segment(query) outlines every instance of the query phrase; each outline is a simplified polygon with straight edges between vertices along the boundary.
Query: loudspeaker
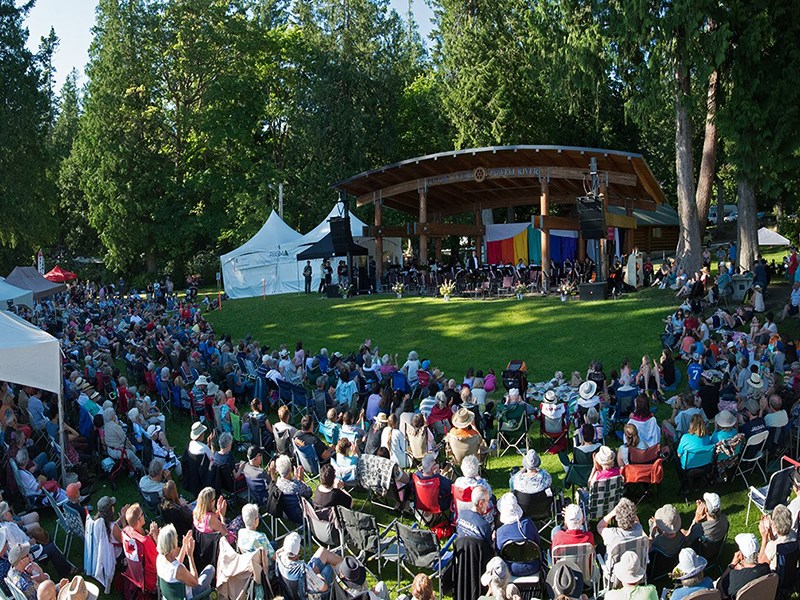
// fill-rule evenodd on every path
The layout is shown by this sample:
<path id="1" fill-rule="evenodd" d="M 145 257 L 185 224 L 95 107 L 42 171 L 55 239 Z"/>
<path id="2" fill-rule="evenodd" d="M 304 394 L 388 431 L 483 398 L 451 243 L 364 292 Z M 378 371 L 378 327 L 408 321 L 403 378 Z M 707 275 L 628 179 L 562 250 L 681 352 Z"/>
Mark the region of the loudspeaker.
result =
<path id="1" fill-rule="evenodd" d="M 584 240 L 604 239 L 607 234 L 605 223 L 603 205 L 599 198 L 591 196 L 586 197 L 579 197 L 577 200 L 578 215 L 581 229 L 581 233 Z"/>
<path id="2" fill-rule="evenodd" d="M 607 295 L 606 282 L 595 282 L 593 283 L 585 283 L 579 285 L 579 296 L 581 301 L 600 300 L 606 299 Z"/>
<path id="3" fill-rule="evenodd" d="M 335 299 L 340 297 L 339 292 L 339 285 L 326 285 L 326 297 Z"/>
<path id="4" fill-rule="evenodd" d="M 350 222 L 349 217 L 332 217 L 329 221 L 330 225 L 331 237 L 334 250 L 337 255 L 345 255 L 353 243 L 350 228 Z"/>

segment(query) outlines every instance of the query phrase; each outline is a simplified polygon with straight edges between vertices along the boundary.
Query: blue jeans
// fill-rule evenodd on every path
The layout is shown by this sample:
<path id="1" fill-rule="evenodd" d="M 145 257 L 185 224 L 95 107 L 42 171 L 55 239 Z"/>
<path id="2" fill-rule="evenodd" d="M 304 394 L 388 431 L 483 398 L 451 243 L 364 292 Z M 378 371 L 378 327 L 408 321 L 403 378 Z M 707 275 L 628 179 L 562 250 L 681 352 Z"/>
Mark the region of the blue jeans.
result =
<path id="1" fill-rule="evenodd" d="M 324 563 L 317 557 L 313 557 L 307 564 L 311 568 L 319 572 L 320 576 L 325 580 L 329 588 L 329 591 L 322 594 L 322 598 L 330 598 L 330 586 L 332 585 L 334 578 L 334 570 L 332 566 Z"/>
<path id="2" fill-rule="evenodd" d="M 39 473 L 43 474 L 48 480 L 57 480 L 57 468 L 55 463 L 51 461 L 48 461 L 48 457 L 46 453 L 42 452 L 32 460 L 37 466 Z"/>

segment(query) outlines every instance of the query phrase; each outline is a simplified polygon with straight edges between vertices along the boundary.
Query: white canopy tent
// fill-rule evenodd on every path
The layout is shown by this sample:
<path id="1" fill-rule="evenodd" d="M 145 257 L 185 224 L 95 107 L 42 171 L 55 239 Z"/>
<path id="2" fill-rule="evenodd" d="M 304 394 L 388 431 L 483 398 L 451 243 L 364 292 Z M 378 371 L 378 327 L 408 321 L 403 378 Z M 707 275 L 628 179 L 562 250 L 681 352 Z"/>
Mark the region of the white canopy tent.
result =
<path id="1" fill-rule="evenodd" d="M 240 247 L 220 258 L 225 291 L 233 299 L 303 291 L 302 265 L 298 264 L 295 256 L 330 233 L 329 218 L 344 216 L 344 205 L 338 202 L 327 216 L 314 229 L 303 235 L 293 230 L 273 211 L 267 221 L 258 233 Z M 365 223 L 350 212 L 351 232 L 355 243 L 367 247 L 371 255 L 375 256 L 374 238 L 363 236 Z M 401 260 L 402 250 L 400 240 L 396 238 L 383 238 L 384 257 L 388 256 L 390 260 Z M 312 260 L 312 291 L 319 287 L 322 260 Z"/>
<path id="2" fill-rule="evenodd" d="M 59 340 L 9 311 L 0 310 L 0 380 L 53 392 L 58 395 L 58 402 L 60 430 L 62 436 L 61 447 L 62 481 L 65 481 L 65 470 L 63 428 L 64 421 L 62 395 L 61 350 Z"/>
<path id="3" fill-rule="evenodd" d="M 790 240 L 778 233 L 764 227 L 761 227 L 758 231 L 758 242 L 759 246 L 787 246 L 791 244 Z"/>
<path id="4" fill-rule="evenodd" d="M 279 274 L 283 262 L 291 268 L 291 273 L 296 273 L 295 257 L 282 250 L 282 246 L 300 239 L 302 235 L 288 226 L 278 214 L 273 210 L 265 223 L 257 233 L 240 247 L 221 257 L 221 263 L 225 292 L 232 298 L 244 298 L 262 295 L 263 293 L 275 294 L 293 290 L 282 289 Z"/>
<path id="5" fill-rule="evenodd" d="M 19 288 L 5 282 L 4 278 L 0 277 L 0 307 L 5 308 L 7 301 L 11 300 L 14 304 L 26 306 L 33 309 L 33 291 Z"/>

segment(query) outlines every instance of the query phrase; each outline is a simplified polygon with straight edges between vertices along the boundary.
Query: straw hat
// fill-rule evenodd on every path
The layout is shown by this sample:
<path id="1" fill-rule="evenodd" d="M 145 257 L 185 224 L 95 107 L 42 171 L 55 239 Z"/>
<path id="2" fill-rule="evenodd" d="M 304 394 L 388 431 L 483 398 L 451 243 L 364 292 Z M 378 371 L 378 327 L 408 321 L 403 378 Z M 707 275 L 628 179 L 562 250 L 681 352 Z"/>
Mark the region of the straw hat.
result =
<path id="1" fill-rule="evenodd" d="M 381 412 L 376 415 L 375 420 L 376 422 L 383 423 L 388 423 L 388 417 L 385 413 Z"/>
<path id="2" fill-rule="evenodd" d="M 196 380 L 194 384 L 198 386 L 205 385 L 207 386 L 209 382 L 206 376 L 205 375 L 200 375 Z"/>
<path id="3" fill-rule="evenodd" d="M 727 410 L 723 410 L 716 415 L 714 420 L 717 426 L 723 428 L 733 428 L 736 424 L 736 419 L 732 413 Z"/>
<path id="4" fill-rule="evenodd" d="M 433 372 L 432 374 L 435 380 L 441 380 L 445 375 L 446 374 L 439 369 L 434 367 Z"/>
<path id="5" fill-rule="evenodd" d="M 751 373 L 750 377 L 748 380 L 748 384 L 751 388 L 756 389 L 761 389 L 764 385 L 764 381 L 758 373 Z"/>
<path id="6" fill-rule="evenodd" d="M 207 430 L 207 427 L 200 422 L 195 422 L 192 426 L 190 433 L 190 439 L 195 440 L 202 436 Z"/>
<path id="7" fill-rule="evenodd" d="M 452 418 L 452 425 L 457 428 L 461 429 L 465 429 L 471 426 L 475 419 L 475 416 L 473 412 L 465 408 L 459 408 Z"/>
<path id="8" fill-rule="evenodd" d="M 76 576 L 69 584 L 63 586 L 58 595 L 58 600 L 95 600 L 98 596 L 99 590 L 96 585 L 88 583 L 80 576 Z"/>
<path id="9" fill-rule="evenodd" d="M 638 556 L 634 551 L 627 551 L 622 555 L 617 563 L 614 567 L 613 572 L 614 576 L 622 583 L 628 585 L 634 585 L 640 582 L 646 574 L 645 569 L 640 563 Z"/>
<path id="10" fill-rule="evenodd" d="M 579 396 L 585 400 L 589 400 L 593 398 L 596 394 L 597 390 L 597 385 L 594 381 L 588 380 L 580 384 L 579 391 Z"/>
<path id="11" fill-rule="evenodd" d="M 654 516 L 656 524 L 659 530 L 666 534 L 671 535 L 680 531 L 681 525 L 680 515 L 674 506 L 670 504 L 666 504 L 658 509 Z"/>
<path id="12" fill-rule="evenodd" d="M 596 456 L 597 462 L 603 465 L 613 464 L 615 455 L 613 450 L 607 446 L 601 446 L 597 452 Z"/>
<path id="13" fill-rule="evenodd" d="M 680 550 L 678 563 L 672 574 L 673 578 L 679 580 L 687 579 L 695 576 L 704 570 L 707 565 L 707 560 L 701 556 L 698 556 L 694 550 L 690 548 L 685 548 Z"/>
<path id="14" fill-rule="evenodd" d="M 544 395 L 544 402 L 548 403 L 549 404 L 554 404 L 557 402 L 557 398 L 556 393 L 552 390 L 547 390 Z"/>

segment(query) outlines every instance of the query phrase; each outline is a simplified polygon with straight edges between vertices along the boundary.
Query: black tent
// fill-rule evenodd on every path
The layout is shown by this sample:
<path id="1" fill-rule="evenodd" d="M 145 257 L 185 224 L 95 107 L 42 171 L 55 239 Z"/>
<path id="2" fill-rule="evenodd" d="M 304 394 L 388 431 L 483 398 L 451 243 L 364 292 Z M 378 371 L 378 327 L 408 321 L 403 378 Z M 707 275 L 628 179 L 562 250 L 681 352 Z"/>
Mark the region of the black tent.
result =
<path id="1" fill-rule="evenodd" d="M 355 243 L 350 236 L 345 236 L 349 239 L 343 240 L 342 239 L 336 240 L 340 243 L 334 243 L 334 237 L 332 233 L 329 233 L 296 256 L 298 261 L 316 259 L 321 259 L 347 255 L 358 256 L 364 256 L 368 254 L 368 249 Z"/>

